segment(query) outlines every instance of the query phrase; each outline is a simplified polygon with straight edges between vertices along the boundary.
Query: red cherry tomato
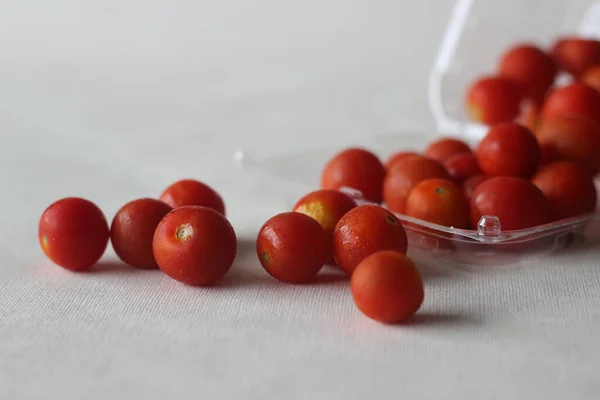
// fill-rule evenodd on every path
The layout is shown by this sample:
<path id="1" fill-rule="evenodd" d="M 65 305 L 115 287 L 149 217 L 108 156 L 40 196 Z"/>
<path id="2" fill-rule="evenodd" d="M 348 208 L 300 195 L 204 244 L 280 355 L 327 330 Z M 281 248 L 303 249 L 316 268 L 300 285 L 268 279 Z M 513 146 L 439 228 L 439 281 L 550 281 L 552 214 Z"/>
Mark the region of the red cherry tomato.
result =
<path id="1" fill-rule="evenodd" d="M 358 205 L 355 201 L 345 194 L 335 190 L 323 189 L 308 194 L 300 199 L 293 208 L 293 211 L 305 214 L 313 218 L 321 225 L 327 236 L 328 240 L 328 245 L 326 262 L 331 265 L 335 264 L 332 251 L 333 232 L 338 221 L 349 211 Z"/>
<path id="2" fill-rule="evenodd" d="M 536 171 L 540 163 L 541 155 L 540 148 L 536 139 L 532 132 L 525 127 L 514 123 L 505 123 L 492 126 L 487 135 L 480 143 L 476 151 L 476 155 L 479 166 L 484 173 L 491 176 L 511 176 L 528 178 Z"/>
<path id="3" fill-rule="evenodd" d="M 391 155 L 385 165 L 385 169 L 387 170 L 391 169 L 396 162 L 407 157 L 419 155 L 415 152 L 409 151 L 400 151 L 402 152 L 397 152 Z"/>
<path id="4" fill-rule="evenodd" d="M 155 230 L 162 218 L 172 210 L 172 207 L 158 200 L 147 198 L 132 201 L 126 204 L 118 211 L 113 220 L 111 226 L 111 243 L 117 255 L 122 261 L 131 266 L 144 269 L 159 268 L 154 258 L 152 247 L 153 238 Z"/>
<path id="5" fill-rule="evenodd" d="M 557 67 L 552 57 L 537 47 L 529 44 L 520 44 L 509 49 L 499 60 L 499 75 L 516 83 L 521 87 L 525 96 L 537 102 L 541 102 L 547 91 L 553 84 L 557 73 Z"/>
<path id="6" fill-rule="evenodd" d="M 600 123 L 600 93 L 588 86 L 580 82 L 576 82 L 569 85 L 552 90 L 546 99 L 541 112 L 541 117 L 542 121 L 549 121 L 561 117 L 571 115 L 577 115 L 586 117 Z"/>
<path id="7" fill-rule="evenodd" d="M 600 124 L 583 117 L 573 116 L 565 116 L 560 118 L 543 123 L 536 133 L 541 149 L 544 161 L 547 163 L 562 160 L 571 161 L 580 164 L 586 168 L 595 176 L 600 170 Z"/>
<path id="8" fill-rule="evenodd" d="M 406 215 L 444 226 L 453 227 L 462 229 L 467 227 L 469 222 L 469 205 L 460 188 L 450 181 L 445 179 L 434 178 L 423 181 L 416 185 L 411 191 L 407 200 Z"/>
<path id="9" fill-rule="evenodd" d="M 483 182 L 490 177 L 483 175 L 478 175 L 470 178 L 465 181 L 462 186 L 464 197 L 470 202 L 472 195 L 477 187 Z"/>
<path id="10" fill-rule="evenodd" d="M 466 153 L 471 153 L 471 150 L 467 144 L 462 141 L 456 139 L 450 138 L 442 138 L 430 144 L 425 151 L 424 155 L 429 158 L 433 159 L 441 163 L 443 163 L 449 158 L 457 154 Z"/>
<path id="11" fill-rule="evenodd" d="M 550 212 L 550 219 L 554 221 L 593 212 L 596 208 L 597 198 L 596 188 L 591 174 L 584 168 L 576 164 L 565 161 L 551 164 L 542 168 L 532 179 L 532 183 L 538 187 L 544 194 L 548 201 Z"/>
<path id="12" fill-rule="evenodd" d="M 81 198 L 64 198 L 50 205 L 42 214 L 39 224 L 39 241 L 44 252 L 51 261 L 64 268 L 74 271 L 82 271 L 88 269 L 98 262 L 106 249 L 109 237 L 109 228 L 105 217 L 101 210 L 93 203 Z"/>
<path id="13" fill-rule="evenodd" d="M 551 50 L 552 55 L 560 69 L 568 72 L 577 77 L 593 65 L 600 64 L 600 41 L 592 39 L 572 37 L 559 39 L 553 46 Z"/>
<path id="14" fill-rule="evenodd" d="M 328 162 L 323 171 L 321 179 L 321 187 L 324 189 L 332 189 L 337 190 L 343 187 L 349 187 L 360 191 L 365 199 L 377 203 L 381 202 L 382 198 L 382 187 L 385 174 L 385 168 L 376 155 L 364 149 L 350 148 L 338 154 Z"/>
<path id="15" fill-rule="evenodd" d="M 356 268 L 351 278 L 351 290 L 354 301 L 357 307 L 363 314 L 372 319 L 384 323 L 397 323 L 407 319 L 418 311 L 424 299 L 424 290 L 421 277 L 414 263 L 407 257 L 401 253 L 394 251 L 379 251 L 365 258 Z"/>
<path id="16" fill-rule="evenodd" d="M 512 121 L 518 115 L 520 104 L 522 97 L 519 87 L 509 80 L 499 77 L 484 77 L 474 82 L 468 90 L 466 102 L 466 107 L 470 118 L 474 121 L 490 125 L 499 123 Z"/>
<path id="17" fill-rule="evenodd" d="M 585 84 L 599 92 L 600 92 L 600 65 L 594 65 L 585 71 L 580 78 L 580 81 Z"/>
<path id="18" fill-rule="evenodd" d="M 211 208 L 199 206 L 184 206 L 175 209 L 166 215 L 157 226 L 153 240 L 153 253 L 160 269 L 173 279 L 194 286 L 206 286 L 214 283 L 226 274 L 233 264 L 237 251 L 237 239 L 233 228 L 227 219 L 220 213 Z"/>
<path id="19" fill-rule="evenodd" d="M 482 216 L 495 216 L 499 218 L 503 231 L 523 229 L 541 225 L 549 222 L 549 210 L 548 203 L 543 193 L 529 181 L 521 178 L 513 177 L 493 177 L 483 182 L 476 188 L 471 200 L 471 220 L 472 226 L 476 227 Z"/>
<path id="20" fill-rule="evenodd" d="M 351 274 L 359 263 L 367 256 L 377 251 L 384 250 L 395 250 L 406 255 L 407 247 L 407 238 L 405 230 L 396 216 L 389 211 L 381 207 L 373 205 L 362 205 L 351 210 L 342 217 L 336 226 L 333 236 L 333 251 L 336 262 L 346 273 Z"/>
<path id="21" fill-rule="evenodd" d="M 452 179 L 456 182 L 461 183 L 474 176 L 482 174 L 482 173 L 475 155 L 472 153 L 460 153 L 462 154 L 457 154 L 449 158 L 445 161 L 444 166 Z"/>
<path id="22" fill-rule="evenodd" d="M 220 195 L 213 189 L 204 183 L 190 179 L 184 179 L 174 183 L 165 190 L 160 196 L 160 200 L 174 208 L 186 206 L 201 206 L 208 207 L 215 210 L 224 215 L 225 215 L 225 205 Z"/>
<path id="23" fill-rule="evenodd" d="M 413 156 L 402 159 L 396 162 L 391 170 L 389 170 L 384 182 L 383 195 L 385 203 L 390 210 L 400 213 L 404 213 L 406 206 L 406 200 L 411 189 L 417 184 L 425 179 L 436 178 L 450 179 L 448 173 L 442 164 L 434 160 L 420 156 Z"/>
<path id="24" fill-rule="evenodd" d="M 327 254 L 327 236 L 319 223 L 312 218 L 304 214 L 295 212 L 290 212 L 277 215 L 268 220 L 259 231 L 256 248 L 258 257 L 262 265 L 269 274 L 278 280 L 289 283 L 304 283 L 312 281 L 325 263 Z"/>

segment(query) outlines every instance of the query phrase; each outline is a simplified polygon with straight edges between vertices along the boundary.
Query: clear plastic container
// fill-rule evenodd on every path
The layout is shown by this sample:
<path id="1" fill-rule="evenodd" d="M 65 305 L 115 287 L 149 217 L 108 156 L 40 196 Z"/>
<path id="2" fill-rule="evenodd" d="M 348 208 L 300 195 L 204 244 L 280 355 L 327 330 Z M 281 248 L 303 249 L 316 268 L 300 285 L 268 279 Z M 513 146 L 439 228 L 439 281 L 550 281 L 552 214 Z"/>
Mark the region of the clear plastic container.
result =
<path id="1" fill-rule="evenodd" d="M 498 56 L 502 51 L 518 42 L 530 42 L 546 47 L 561 34 L 576 34 L 589 37 L 600 37 L 600 1 L 573 0 L 569 1 L 527 0 L 458 0 L 455 6 L 430 75 L 428 92 L 430 108 L 437 126 L 437 132 L 423 133 L 411 133 L 401 132 L 369 138 L 359 145 L 373 151 L 385 160 L 393 152 L 401 150 L 421 150 L 438 136 L 455 136 L 473 145 L 485 135 L 486 127 L 469 121 L 464 111 L 464 92 L 475 77 L 493 72 Z M 407 231 L 409 239 L 409 254 L 423 262 L 441 259 L 456 266 L 472 267 L 517 264 L 529 258 L 584 243 L 591 244 L 600 243 L 600 212 L 594 213 L 518 231 L 503 231 L 499 219 L 493 216 L 483 216 L 476 230 L 464 230 L 445 227 L 397 214 Z M 321 171 L 326 163 L 341 148 L 328 148 L 295 154 L 286 154 L 257 162 L 241 152 L 236 157 L 243 169 L 261 173 L 278 184 L 290 207 L 303 195 L 318 188 Z M 360 194 L 349 189 L 350 193 L 360 202 L 364 202 Z"/>

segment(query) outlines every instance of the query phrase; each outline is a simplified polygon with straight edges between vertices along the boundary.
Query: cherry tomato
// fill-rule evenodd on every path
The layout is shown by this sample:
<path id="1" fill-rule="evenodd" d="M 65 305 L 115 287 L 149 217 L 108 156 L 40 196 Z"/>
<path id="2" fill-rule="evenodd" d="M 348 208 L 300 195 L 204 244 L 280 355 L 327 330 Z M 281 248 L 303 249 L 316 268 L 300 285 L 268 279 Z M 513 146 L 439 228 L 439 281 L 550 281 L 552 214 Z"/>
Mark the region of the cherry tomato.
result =
<path id="1" fill-rule="evenodd" d="M 576 164 L 565 161 L 560 161 L 544 167 L 532 178 L 532 183 L 538 187 L 544 194 L 548 201 L 550 212 L 550 219 L 554 221 L 593 212 L 596 208 L 597 198 L 596 188 L 591 174 L 584 168 Z"/>
<path id="2" fill-rule="evenodd" d="M 382 187 L 385 174 L 385 168 L 376 155 L 364 149 L 352 148 L 341 152 L 328 162 L 323 171 L 321 179 L 321 187 L 324 189 L 332 189 L 337 190 L 343 187 L 349 187 L 360 191 L 365 199 L 377 203 L 381 202 L 382 198 Z"/>
<path id="3" fill-rule="evenodd" d="M 474 176 L 482 174 L 482 173 L 475 155 L 472 153 L 460 153 L 449 158 L 444 162 L 444 166 L 452 179 L 456 182 L 461 183 Z"/>
<path id="4" fill-rule="evenodd" d="M 265 223 L 259 232 L 256 246 L 257 254 L 261 264 L 270 275 L 281 281 L 289 283 L 305 283 L 313 280 L 326 262 L 328 240 L 324 230 L 318 222 L 305 214 L 294 212 L 288 212 L 274 216 Z"/>
<path id="5" fill-rule="evenodd" d="M 39 241 L 46 256 L 54 263 L 66 269 L 77 271 L 87 270 L 99 261 L 106 249 L 109 237 L 109 230 L 106 218 L 100 209 L 93 203 L 85 199 L 72 197 L 59 200 L 49 206 L 43 213 L 39 222 Z"/>
<path id="6" fill-rule="evenodd" d="M 422 156 L 413 156 L 402 159 L 396 162 L 391 170 L 389 170 L 384 182 L 383 193 L 384 200 L 388 208 L 394 212 L 405 213 L 406 200 L 410 191 L 415 185 L 424 180 L 432 178 L 440 178 L 449 179 L 450 177 L 443 165 L 436 161 Z"/>
<path id="7" fill-rule="evenodd" d="M 212 208 L 225 216 L 225 205 L 220 195 L 213 189 L 207 185 L 196 180 L 189 179 L 185 179 L 176 182 L 169 186 L 160 196 L 160 200 L 174 208 L 186 206 L 202 206 Z"/>
<path id="8" fill-rule="evenodd" d="M 600 123 L 600 93 L 588 86 L 580 82 L 576 82 L 569 85 L 552 90 L 546 99 L 542 109 L 541 116 L 542 121 L 549 121 L 556 118 L 569 115 L 578 115 L 586 117 Z"/>
<path id="9" fill-rule="evenodd" d="M 600 65 L 594 65 L 585 71 L 580 78 L 581 82 L 589 86 L 599 92 L 600 92 Z"/>
<path id="10" fill-rule="evenodd" d="M 525 96 L 537 102 L 541 102 L 549 88 L 553 85 L 557 72 L 557 68 L 553 58 L 538 47 L 528 44 L 520 44 L 509 49 L 499 60 L 499 75 L 516 83 L 521 87 Z"/>
<path id="11" fill-rule="evenodd" d="M 485 215 L 498 217 L 503 231 L 523 229 L 541 225 L 549 222 L 549 210 L 548 203 L 543 193 L 529 181 L 521 178 L 513 177 L 493 177 L 479 184 L 471 197 L 471 220 L 472 226 L 476 227 L 481 217 Z"/>
<path id="12" fill-rule="evenodd" d="M 561 69 L 570 73 L 576 77 L 580 75 L 593 65 L 600 64 L 600 41 L 592 39 L 572 37 L 566 37 L 558 40 L 553 46 L 551 50 L 551 54 L 560 68 Z"/>
<path id="13" fill-rule="evenodd" d="M 467 94 L 466 107 L 470 118 L 474 121 L 490 125 L 499 123 L 512 121 L 518 115 L 519 111 L 520 103 L 522 99 L 521 91 L 518 86 L 511 81 L 500 77 L 484 77 L 474 82 L 469 88 Z"/>
<path id="14" fill-rule="evenodd" d="M 586 168 L 595 176 L 600 170 L 600 124 L 583 117 L 573 116 L 566 116 L 543 123 L 536 133 L 545 161 L 549 162 L 562 160 L 571 161 L 580 164 Z"/>
<path id="15" fill-rule="evenodd" d="M 222 214 L 211 208 L 200 206 L 184 206 L 175 209 L 166 215 L 157 226 L 153 239 L 153 254 L 160 269 L 172 278 L 188 285 L 199 286 L 205 286 L 213 284 L 226 274 L 233 264 L 237 251 L 237 239 L 233 228 L 227 219 Z"/>
<path id="16" fill-rule="evenodd" d="M 483 175 L 478 175 L 470 178 L 465 181 L 462 186 L 464 196 L 470 203 L 470 201 L 475 190 L 480 184 L 490 177 Z"/>
<path id="17" fill-rule="evenodd" d="M 541 157 L 540 147 L 533 133 L 525 127 L 515 123 L 505 123 L 496 125 L 491 127 L 488 133 L 480 143 L 476 151 L 476 155 L 479 166 L 484 173 L 491 176 L 512 176 L 528 178 L 537 170 Z"/>
<path id="18" fill-rule="evenodd" d="M 449 158 L 457 154 L 466 153 L 470 153 L 472 152 L 468 145 L 462 141 L 457 139 L 449 138 L 442 138 L 430 144 L 425 151 L 424 155 L 429 158 L 433 159 L 441 163 L 443 163 Z"/>
<path id="19" fill-rule="evenodd" d="M 407 200 L 406 215 L 444 226 L 453 227 L 462 229 L 467 227 L 469 222 L 469 204 L 460 189 L 452 182 L 445 179 L 435 178 L 422 181 L 411 190 Z"/>
<path id="20" fill-rule="evenodd" d="M 333 232 L 338 221 L 349 211 L 357 206 L 356 202 L 347 195 L 338 191 L 329 189 L 322 189 L 308 194 L 300 199 L 293 208 L 293 211 L 305 214 L 313 218 L 321 225 L 327 236 L 328 240 L 328 245 L 326 262 L 331 265 L 335 264 L 332 251 Z"/>
<path id="21" fill-rule="evenodd" d="M 406 157 L 418 155 L 416 152 L 408 151 L 400 151 L 402 152 L 397 152 L 391 155 L 388 160 L 385 164 L 385 169 L 387 170 L 391 169 L 394 164 L 398 161 Z"/>
<path id="22" fill-rule="evenodd" d="M 144 269 L 159 268 L 154 258 L 152 247 L 153 238 L 155 230 L 162 218 L 172 210 L 172 207 L 158 200 L 147 198 L 132 201 L 126 204 L 118 211 L 113 220 L 111 226 L 111 243 L 117 255 L 122 261 L 131 266 Z"/>
<path id="23" fill-rule="evenodd" d="M 407 238 L 405 230 L 396 216 L 391 212 L 379 206 L 371 205 L 362 205 L 351 210 L 342 217 L 336 226 L 333 236 L 333 252 L 335 260 L 342 270 L 351 275 L 358 264 L 367 256 L 377 251 L 384 250 L 395 250 L 406 255 L 407 247 Z"/>
<path id="24" fill-rule="evenodd" d="M 351 278 L 351 290 L 354 302 L 359 310 L 368 317 L 376 321 L 389 324 L 401 322 L 416 313 L 421 306 L 424 299 L 424 290 L 421 277 L 414 263 L 407 257 L 401 253 L 394 251 L 380 251 L 368 256 L 358 265 Z"/>

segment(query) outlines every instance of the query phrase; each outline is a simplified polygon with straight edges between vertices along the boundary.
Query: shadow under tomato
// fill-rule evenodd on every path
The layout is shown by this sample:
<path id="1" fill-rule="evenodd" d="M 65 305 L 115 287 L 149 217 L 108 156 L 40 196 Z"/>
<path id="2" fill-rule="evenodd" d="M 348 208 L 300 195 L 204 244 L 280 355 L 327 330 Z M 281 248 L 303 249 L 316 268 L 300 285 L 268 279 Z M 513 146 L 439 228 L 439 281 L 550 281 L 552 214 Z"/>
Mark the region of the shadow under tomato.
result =
<path id="1" fill-rule="evenodd" d="M 119 260 L 115 259 L 108 260 L 101 260 L 89 270 L 85 271 L 78 272 L 78 273 L 89 274 L 113 274 L 115 275 L 149 273 L 159 271 L 161 271 L 157 268 L 151 269 L 145 269 L 132 267 Z"/>
<path id="2" fill-rule="evenodd" d="M 461 327 L 477 325 L 483 322 L 474 316 L 464 314 L 456 313 L 426 312 L 416 314 L 409 319 L 396 325 L 406 327 Z"/>

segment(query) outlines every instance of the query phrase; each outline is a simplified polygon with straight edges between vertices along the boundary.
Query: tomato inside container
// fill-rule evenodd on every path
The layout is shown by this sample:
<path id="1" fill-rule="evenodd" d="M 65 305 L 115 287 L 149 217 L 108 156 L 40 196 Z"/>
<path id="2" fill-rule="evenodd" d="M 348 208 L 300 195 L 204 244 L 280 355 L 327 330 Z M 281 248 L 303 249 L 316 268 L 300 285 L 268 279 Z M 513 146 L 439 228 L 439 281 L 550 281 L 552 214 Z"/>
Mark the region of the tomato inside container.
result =
<path id="1" fill-rule="evenodd" d="M 557 38 L 566 35 L 600 39 L 600 1 L 575 0 L 571 1 L 516 0 L 495 1 L 473 0 L 458 0 L 452 12 L 429 77 L 428 94 L 429 105 L 437 130 L 433 132 L 397 132 L 377 134 L 366 139 L 359 146 L 374 152 L 384 161 L 397 151 L 423 151 L 427 145 L 440 137 L 456 137 L 473 147 L 487 134 L 488 126 L 470 121 L 465 110 L 465 93 L 475 78 L 493 73 L 502 52 L 518 43 L 529 43 L 547 50 Z M 409 242 L 409 255 L 422 262 L 441 260 L 445 263 L 460 267 L 481 267 L 519 264 L 528 259 L 577 245 L 600 243 L 600 214 L 597 207 L 595 212 L 557 221 L 526 229 L 508 231 L 503 229 L 500 219 L 493 215 L 484 215 L 473 229 L 458 229 L 434 224 L 396 213 L 407 231 Z M 244 171 L 257 173 L 279 187 L 290 207 L 303 195 L 318 188 L 321 171 L 329 159 L 344 148 L 319 149 L 254 160 L 248 154 L 238 153 L 236 159 Z M 356 189 L 344 188 L 360 203 L 368 203 Z M 554 85 L 561 85 L 570 78 L 559 76 Z M 600 191 L 600 182 L 596 179 L 596 188 Z"/>

